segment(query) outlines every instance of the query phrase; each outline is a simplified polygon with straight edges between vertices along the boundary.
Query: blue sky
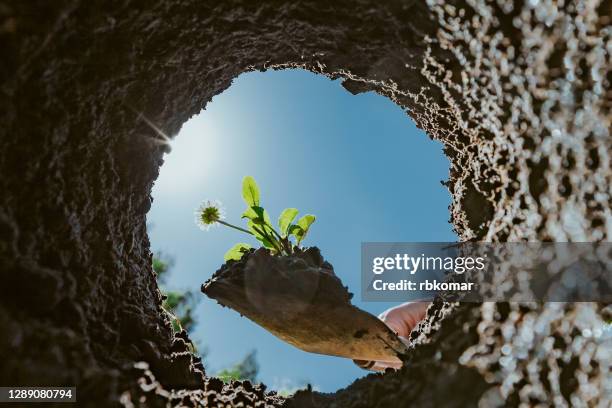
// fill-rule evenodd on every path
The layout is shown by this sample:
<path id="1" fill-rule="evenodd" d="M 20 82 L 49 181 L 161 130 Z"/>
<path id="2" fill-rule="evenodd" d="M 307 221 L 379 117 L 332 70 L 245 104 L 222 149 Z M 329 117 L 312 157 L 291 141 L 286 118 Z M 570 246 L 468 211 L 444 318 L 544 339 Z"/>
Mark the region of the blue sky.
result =
<path id="1" fill-rule="evenodd" d="M 228 90 L 214 98 L 202 112 L 187 122 L 172 143 L 152 192 L 154 202 L 148 217 L 152 250 L 161 250 L 175 257 L 175 266 L 169 277 L 169 287 L 198 289 L 222 263 L 224 252 L 237 242 L 254 242 L 246 235 L 222 226 L 203 233 L 194 223 L 193 211 L 203 199 L 219 199 L 225 207 L 228 221 L 239 224 L 244 205 L 241 196 L 241 180 L 246 175 L 254 176 L 260 186 L 262 203 L 274 220 L 283 208 L 294 207 L 317 216 L 305 244 L 318 246 L 327 260 L 333 264 L 337 274 L 355 295 L 354 304 L 377 315 L 392 303 L 368 303 L 360 301 L 360 245 L 362 241 L 457 241 L 448 221 L 449 192 L 439 182 L 448 178 L 448 162 L 442 152 L 442 145 L 429 139 L 400 108 L 384 97 L 373 93 L 351 95 L 336 81 L 301 70 L 250 72 L 241 75 Z M 306 353 L 283 342 L 232 310 L 222 307 L 203 296 L 196 313 L 198 324 L 191 336 L 209 349 L 206 368 L 209 374 L 233 364 L 255 348 L 261 368 L 259 379 L 272 387 L 291 388 L 309 382 L 324 392 L 333 391 L 366 374 L 349 360 Z"/>

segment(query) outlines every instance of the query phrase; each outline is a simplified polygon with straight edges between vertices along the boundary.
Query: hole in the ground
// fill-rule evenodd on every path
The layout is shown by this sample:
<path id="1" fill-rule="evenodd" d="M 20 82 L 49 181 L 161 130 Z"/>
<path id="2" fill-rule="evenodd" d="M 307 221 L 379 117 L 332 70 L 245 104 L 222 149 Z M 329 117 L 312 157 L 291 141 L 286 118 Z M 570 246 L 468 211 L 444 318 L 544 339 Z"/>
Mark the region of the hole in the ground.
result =
<path id="1" fill-rule="evenodd" d="M 197 301 L 190 315 L 194 320 L 189 331 L 203 353 L 207 374 L 235 374 L 235 365 L 256 349 L 257 379 L 278 390 L 291 391 L 308 383 L 325 392 L 334 391 L 366 373 L 349 360 L 307 353 L 290 346 L 232 310 L 220 306 L 200 293 L 198 288 L 223 262 L 223 254 L 236 242 L 257 242 L 225 227 L 203 232 L 194 225 L 193 211 L 203 198 L 222 200 L 229 220 L 239 223 L 244 204 L 240 193 L 242 177 L 253 175 L 260 185 L 263 203 L 275 219 L 284 207 L 293 207 L 318 216 L 305 245 L 317 245 L 344 283 L 356 294 L 352 303 L 376 315 L 392 305 L 385 303 L 365 303 L 360 301 L 360 242 L 365 241 L 456 241 L 448 220 L 449 194 L 439 182 L 448 178 L 448 162 L 439 143 L 430 141 L 398 106 L 386 98 L 371 92 L 354 96 L 347 92 L 340 83 L 305 71 L 289 70 L 250 73 L 240 76 L 228 90 L 214 99 L 203 112 L 186 123 L 174 141 L 153 189 L 153 206 L 147 217 L 152 249 L 172 258 L 173 264 L 161 283 L 165 292 L 190 290 Z M 176 313 L 184 318 L 187 313 L 184 308 Z M 177 303 L 177 293 L 168 298 Z"/>

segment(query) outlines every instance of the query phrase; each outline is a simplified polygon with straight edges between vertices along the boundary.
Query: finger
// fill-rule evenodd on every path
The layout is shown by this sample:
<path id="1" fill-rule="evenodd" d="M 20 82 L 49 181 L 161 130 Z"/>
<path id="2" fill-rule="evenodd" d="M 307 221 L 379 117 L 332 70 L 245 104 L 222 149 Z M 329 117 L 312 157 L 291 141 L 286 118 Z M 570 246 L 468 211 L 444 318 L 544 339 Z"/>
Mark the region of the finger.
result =
<path id="1" fill-rule="evenodd" d="M 400 336 L 404 337 L 408 337 L 413 328 L 424 318 L 430 302 L 410 302 L 388 309 L 378 317 Z"/>
<path id="2" fill-rule="evenodd" d="M 395 370 L 399 370 L 402 366 L 402 362 L 383 362 L 379 361 L 357 360 L 353 360 L 354 363 L 361 368 L 372 371 L 383 371 L 387 369 L 387 368 L 391 368 Z"/>

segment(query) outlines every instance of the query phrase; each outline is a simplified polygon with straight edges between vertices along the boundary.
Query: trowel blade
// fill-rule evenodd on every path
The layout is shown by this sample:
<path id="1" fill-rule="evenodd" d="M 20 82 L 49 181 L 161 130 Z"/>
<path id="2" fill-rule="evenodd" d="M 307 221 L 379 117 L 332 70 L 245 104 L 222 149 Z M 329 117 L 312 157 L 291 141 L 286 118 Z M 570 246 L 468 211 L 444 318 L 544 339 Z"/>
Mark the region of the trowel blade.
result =
<path id="1" fill-rule="evenodd" d="M 286 342 L 304 351 L 359 360 L 378 361 L 396 363 L 400 362 L 398 355 L 406 352 L 407 348 L 394 332 L 375 316 L 350 304 L 335 304 L 312 302 L 305 302 L 304 299 L 273 290 L 254 291 L 245 297 L 244 288 L 222 278 L 214 278 L 205 284 L 202 290 L 206 295 L 216 300 L 221 304 L 231 308 L 248 318 Z"/>

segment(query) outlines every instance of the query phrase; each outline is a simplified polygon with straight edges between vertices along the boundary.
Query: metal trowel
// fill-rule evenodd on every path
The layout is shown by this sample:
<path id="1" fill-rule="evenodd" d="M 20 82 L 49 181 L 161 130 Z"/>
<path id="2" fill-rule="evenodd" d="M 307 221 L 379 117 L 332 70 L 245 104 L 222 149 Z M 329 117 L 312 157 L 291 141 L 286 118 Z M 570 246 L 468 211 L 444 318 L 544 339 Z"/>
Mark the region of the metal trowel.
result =
<path id="1" fill-rule="evenodd" d="M 202 286 L 202 292 L 224 306 L 230 307 L 288 343 L 305 351 L 360 360 L 377 361 L 397 364 L 401 363 L 399 355 L 406 353 L 407 348 L 397 335 L 375 316 L 350 304 L 351 296 L 334 273 L 331 265 L 324 261 L 316 248 L 310 248 L 296 258 L 271 256 L 268 251 L 261 249 L 246 255 L 243 260 L 225 266 Z"/>

